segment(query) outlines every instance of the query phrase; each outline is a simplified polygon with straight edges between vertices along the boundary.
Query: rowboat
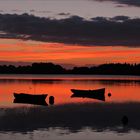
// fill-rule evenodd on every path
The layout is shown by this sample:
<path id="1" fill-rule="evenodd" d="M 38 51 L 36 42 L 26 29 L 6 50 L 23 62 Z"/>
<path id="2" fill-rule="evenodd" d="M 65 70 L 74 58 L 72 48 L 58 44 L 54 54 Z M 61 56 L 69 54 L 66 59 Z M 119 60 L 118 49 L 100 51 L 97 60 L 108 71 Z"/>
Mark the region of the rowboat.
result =
<path id="1" fill-rule="evenodd" d="M 14 93 L 14 97 L 17 99 L 26 99 L 39 100 L 45 100 L 48 94 L 34 94 L 20 93 Z"/>
<path id="2" fill-rule="evenodd" d="M 33 101 L 28 100 L 18 99 L 14 99 L 13 103 L 24 104 L 29 104 L 36 105 L 47 106 L 49 105 L 45 102 L 47 101 L 40 101 L 42 102 L 38 101 L 35 101 L 31 100 Z"/>
<path id="3" fill-rule="evenodd" d="M 105 101 L 105 88 L 101 88 L 101 89 L 90 90 L 86 90 L 72 89 L 71 90 L 73 93 L 74 94 L 70 97 L 78 97 L 87 98 L 91 98 L 100 100 Z"/>
<path id="4" fill-rule="evenodd" d="M 47 105 L 46 101 L 45 100 L 48 94 L 38 94 L 34 95 L 34 94 L 20 93 L 13 93 L 14 97 L 15 97 L 14 102 L 15 103 L 25 103 L 32 104 L 43 105 Z"/>

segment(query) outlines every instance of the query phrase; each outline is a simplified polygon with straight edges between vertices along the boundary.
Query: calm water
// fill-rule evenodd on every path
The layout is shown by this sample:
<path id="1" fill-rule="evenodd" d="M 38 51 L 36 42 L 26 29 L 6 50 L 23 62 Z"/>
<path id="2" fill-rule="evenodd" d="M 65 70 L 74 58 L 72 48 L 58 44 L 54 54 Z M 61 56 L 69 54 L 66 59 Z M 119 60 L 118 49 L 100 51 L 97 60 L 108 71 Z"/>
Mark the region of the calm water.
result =
<path id="1" fill-rule="evenodd" d="M 140 128 L 140 84 L 140 77 L 136 76 L 100 76 L 96 75 L 92 76 L 78 75 L 79 76 L 69 75 L 4 75 L 0 75 L 0 136 L 2 140 L 16 140 L 14 139 L 23 140 L 37 140 L 41 139 L 56 140 L 54 139 L 61 140 L 75 140 L 79 139 L 83 140 L 85 139 L 89 140 L 94 139 L 127 139 L 131 140 L 132 139 L 138 140 L 140 136 L 139 132 Z M 55 103 L 52 107 L 50 105 L 46 107 L 34 105 L 13 103 L 14 98 L 13 96 L 13 92 L 19 92 L 37 94 L 42 94 L 46 93 L 50 96 L 55 96 Z M 102 88 L 104 87 L 106 88 L 105 97 L 105 102 L 94 99 L 82 98 L 71 98 L 72 93 L 71 93 L 70 89 L 74 88 L 79 89 L 91 89 Z M 128 118 L 128 124 L 124 126 L 121 120 L 125 114 Z M 110 97 L 107 96 L 109 92 L 113 95 Z M 48 97 L 46 101 L 48 104 Z"/>
<path id="2" fill-rule="evenodd" d="M 1 100 L 0 105 L 4 107 L 8 106 L 9 107 L 18 106 L 12 103 L 12 102 L 14 98 L 13 95 L 14 92 L 20 93 L 20 92 L 24 93 L 39 94 L 48 94 L 48 96 L 54 96 L 55 98 L 55 104 L 57 105 L 62 104 L 73 103 L 98 102 L 102 102 L 97 100 L 92 99 L 80 98 L 71 98 L 72 92 L 69 90 L 74 88 L 77 89 L 91 89 L 106 88 L 105 97 L 106 102 L 140 102 L 140 77 L 130 76 L 97 76 L 99 75 L 91 76 L 77 76 L 71 75 L 67 76 L 63 75 L 51 75 L 53 76 L 47 75 L 0 75 L 0 90 L 1 94 L 0 99 Z M 110 97 L 107 96 L 109 92 L 113 95 Z M 48 99 L 46 99 L 46 102 L 48 102 Z"/>

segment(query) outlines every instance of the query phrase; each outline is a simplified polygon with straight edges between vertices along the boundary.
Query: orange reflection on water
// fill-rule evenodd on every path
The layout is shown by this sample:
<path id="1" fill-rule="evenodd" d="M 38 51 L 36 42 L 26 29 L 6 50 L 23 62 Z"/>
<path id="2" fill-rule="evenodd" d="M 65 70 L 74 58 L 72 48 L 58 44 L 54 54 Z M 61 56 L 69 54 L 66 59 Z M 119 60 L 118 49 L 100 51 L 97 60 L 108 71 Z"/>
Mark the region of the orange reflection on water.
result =
<path id="1" fill-rule="evenodd" d="M 49 101 L 48 97 L 50 96 L 54 96 L 55 98 L 55 104 L 65 104 L 74 103 L 95 102 L 102 102 L 95 99 L 81 98 L 71 98 L 72 92 L 69 90 L 74 88 L 77 89 L 96 89 L 105 87 L 106 91 L 105 96 L 106 102 L 140 102 L 140 93 L 139 95 L 140 87 L 140 78 L 124 78 L 126 79 L 120 77 L 118 81 L 117 76 L 108 78 L 103 76 L 81 76 L 81 78 L 76 77 L 72 76 L 63 76 L 63 78 L 60 76 L 54 79 L 54 76 L 48 76 L 48 78 L 40 78 L 44 76 L 24 76 L 23 75 L 24 79 L 22 79 L 22 75 L 20 76 L 15 76 L 9 79 L 2 76 L 0 78 L 0 94 L 1 92 L 0 99 L 0 105 L 3 106 L 13 106 L 13 98 L 14 100 L 13 93 L 15 92 L 20 93 L 43 94 L 48 94 L 48 96 L 46 100 L 47 103 Z M 111 92 L 112 96 L 108 97 L 108 92 Z"/>

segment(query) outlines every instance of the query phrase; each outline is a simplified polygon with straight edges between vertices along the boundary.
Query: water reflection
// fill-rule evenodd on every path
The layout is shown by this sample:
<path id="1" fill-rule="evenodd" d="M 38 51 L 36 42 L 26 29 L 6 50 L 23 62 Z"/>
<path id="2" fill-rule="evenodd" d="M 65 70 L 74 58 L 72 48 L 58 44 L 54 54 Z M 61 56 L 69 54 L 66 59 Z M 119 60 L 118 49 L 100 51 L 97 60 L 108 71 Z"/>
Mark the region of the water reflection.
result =
<path id="1" fill-rule="evenodd" d="M 28 84 L 26 83 L 35 84 L 45 84 L 43 83 L 50 84 L 61 84 L 69 82 L 72 83 L 79 83 L 84 84 L 86 82 L 88 84 L 92 84 L 96 83 L 97 85 L 97 83 L 103 85 L 117 86 L 121 85 L 119 86 L 125 86 L 140 85 L 140 80 L 133 80 L 135 79 L 129 80 L 122 80 L 108 79 L 110 80 L 106 79 L 99 79 L 101 80 L 97 79 L 1 79 L 0 77 L 0 84 L 6 83 L 8 84 L 17 83 L 21 84 L 19 83 L 24 83 Z"/>
<path id="2" fill-rule="evenodd" d="M 70 89 L 76 88 L 77 89 L 97 89 L 105 87 L 106 89 L 105 98 L 106 96 L 106 102 L 132 102 L 130 101 L 136 102 L 140 102 L 140 93 L 139 95 L 140 87 L 140 77 L 133 77 L 127 76 L 129 77 L 113 76 L 73 76 L 69 75 L 63 76 L 64 75 L 56 76 L 58 75 L 53 76 L 43 75 L 30 75 L 26 76 L 22 75 L 15 76 L 17 75 L 13 75 L 11 76 L 8 75 L 0 77 L 0 88 L 1 86 L 0 94 L 1 92 L 0 101 L 0 106 L 16 106 L 12 104 L 13 99 L 13 95 L 11 95 L 15 92 L 22 93 L 20 92 L 27 93 L 35 94 L 39 93 L 42 94 L 46 93 L 50 96 L 54 96 L 55 98 L 55 104 L 57 105 L 61 104 L 76 103 L 95 102 L 99 102 L 101 101 L 91 99 L 89 98 L 71 98 L 71 93 Z M 49 98 L 47 98 L 45 102 L 49 103 Z M 111 93 L 112 96 L 108 96 L 108 93 Z"/>
<path id="3" fill-rule="evenodd" d="M 86 140 L 99 139 L 112 139 L 116 140 L 121 139 L 139 139 L 140 125 L 140 110 L 139 112 L 140 104 L 140 77 L 131 78 L 112 77 L 96 76 L 91 78 L 85 76 L 81 77 L 70 77 L 72 76 L 65 77 L 61 76 L 56 78 L 55 76 L 49 77 L 48 78 L 41 76 L 36 77 L 30 75 L 29 78 L 23 76 L 11 78 L 7 76 L 7 78 L 0 77 L 0 137 L 4 140 L 10 140 L 18 139 L 33 140 L 46 139 L 50 140 L 54 139 L 69 140 L 82 139 L 80 140 L 88 139 Z M 105 96 L 106 102 L 103 102 L 99 100 L 95 100 L 92 98 L 71 98 L 72 92 L 69 90 L 73 88 L 80 89 L 98 89 L 104 87 L 106 88 Z M 38 93 L 42 94 L 46 93 L 48 96 L 45 102 L 49 104 L 46 108 L 46 106 L 26 105 L 27 101 L 14 100 L 13 95 L 14 92 L 21 93 L 21 92 L 26 93 L 36 94 Z M 16 104 L 11 103 L 14 101 Z"/>
<path id="4" fill-rule="evenodd" d="M 83 95 L 77 95 L 73 94 L 72 93 L 71 98 L 89 98 L 98 100 L 105 101 L 105 96 L 97 96 L 91 95 L 87 95 L 81 96 Z"/>
<path id="5" fill-rule="evenodd" d="M 38 101 L 28 100 L 18 99 L 14 99 L 13 103 L 23 104 L 27 104 L 38 105 L 47 106 L 49 105 L 45 102 L 47 101 L 40 101 L 42 102 Z"/>

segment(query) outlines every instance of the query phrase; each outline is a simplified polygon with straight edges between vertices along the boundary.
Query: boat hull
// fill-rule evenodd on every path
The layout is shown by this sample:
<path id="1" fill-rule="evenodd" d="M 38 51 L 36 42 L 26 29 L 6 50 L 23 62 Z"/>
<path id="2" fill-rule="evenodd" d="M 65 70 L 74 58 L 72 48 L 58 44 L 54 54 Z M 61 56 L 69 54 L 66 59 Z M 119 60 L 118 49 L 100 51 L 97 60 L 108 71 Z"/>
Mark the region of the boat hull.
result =
<path id="1" fill-rule="evenodd" d="M 14 93 L 14 98 L 15 96 L 14 103 L 23 103 L 30 104 L 43 105 L 47 105 L 46 101 L 45 100 L 47 96 L 47 94 L 35 95 L 23 93 Z"/>
<path id="2" fill-rule="evenodd" d="M 100 100 L 105 101 L 105 88 L 101 88 L 103 89 L 89 90 L 85 90 L 71 89 L 71 90 L 73 93 L 74 94 L 70 97 L 76 97 L 91 98 Z"/>

